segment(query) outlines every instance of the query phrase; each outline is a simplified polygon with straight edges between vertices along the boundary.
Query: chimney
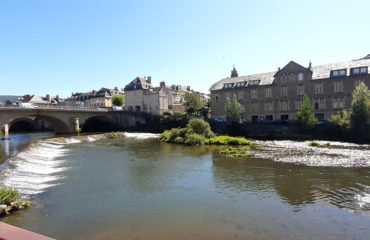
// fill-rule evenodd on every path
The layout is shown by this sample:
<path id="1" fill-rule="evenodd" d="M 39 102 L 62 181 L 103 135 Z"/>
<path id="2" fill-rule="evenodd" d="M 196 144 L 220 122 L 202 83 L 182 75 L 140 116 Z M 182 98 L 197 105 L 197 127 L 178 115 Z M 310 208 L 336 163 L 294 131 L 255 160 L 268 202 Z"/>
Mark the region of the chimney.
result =
<path id="1" fill-rule="evenodd" d="M 189 92 L 190 90 L 190 86 L 187 86 L 186 88 Z"/>
<path id="2" fill-rule="evenodd" d="M 148 76 L 147 78 L 147 82 L 151 84 L 151 76 Z"/>
<path id="3" fill-rule="evenodd" d="M 163 81 L 161 82 L 160 83 L 160 87 L 163 88 L 165 87 L 165 82 Z"/>
<path id="4" fill-rule="evenodd" d="M 96 95 L 97 91 L 96 93 L 96 90 L 93 90 L 92 93 L 92 95 Z"/>
<path id="5" fill-rule="evenodd" d="M 278 68 L 278 72 L 281 70 L 280 65 Z"/>
<path id="6" fill-rule="evenodd" d="M 312 63 L 310 59 L 308 70 L 309 68 L 309 71 L 312 67 Z"/>

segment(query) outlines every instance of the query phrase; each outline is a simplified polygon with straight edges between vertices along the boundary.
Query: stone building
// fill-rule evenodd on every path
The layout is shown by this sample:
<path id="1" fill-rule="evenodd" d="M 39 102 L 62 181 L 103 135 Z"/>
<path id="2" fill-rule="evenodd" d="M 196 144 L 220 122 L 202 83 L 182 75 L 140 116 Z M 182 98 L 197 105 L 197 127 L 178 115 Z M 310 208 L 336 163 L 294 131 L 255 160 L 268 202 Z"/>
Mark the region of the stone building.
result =
<path id="1" fill-rule="evenodd" d="M 65 106 L 76 107 L 98 108 L 108 108 L 112 107 L 112 99 L 113 91 L 119 91 L 106 88 L 102 88 L 98 91 L 94 90 L 90 92 L 82 93 L 73 93 L 71 97 L 66 99 L 63 105 Z"/>
<path id="2" fill-rule="evenodd" d="M 164 111 L 168 110 L 168 101 L 170 93 L 170 90 L 166 87 L 164 82 L 160 82 L 160 87 L 153 87 L 151 77 L 144 78 L 142 77 L 137 77 L 125 86 L 125 106 L 126 110 L 140 112 L 144 112 L 157 115 L 160 115 L 164 113 Z"/>
<path id="3" fill-rule="evenodd" d="M 243 119 L 247 121 L 272 120 L 294 120 L 303 103 L 303 97 L 306 93 L 310 98 L 314 109 L 315 116 L 321 120 L 329 120 L 332 115 L 343 110 L 351 107 L 352 93 L 357 85 L 363 82 L 369 87 L 370 83 L 369 69 L 370 65 L 370 55 L 360 59 L 351 61 L 329 64 L 314 66 L 310 62 L 307 68 L 292 61 L 282 68 L 277 71 L 244 76 L 237 76 L 235 68 L 233 70 L 235 77 L 227 78 L 221 80 L 212 85 L 210 89 L 211 95 L 211 106 L 212 118 L 225 118 L 225 103 L 227 98 L 232 98 L 234 93 L 237 97 L 239 103 L 243 105 L 244 109 Z"/>

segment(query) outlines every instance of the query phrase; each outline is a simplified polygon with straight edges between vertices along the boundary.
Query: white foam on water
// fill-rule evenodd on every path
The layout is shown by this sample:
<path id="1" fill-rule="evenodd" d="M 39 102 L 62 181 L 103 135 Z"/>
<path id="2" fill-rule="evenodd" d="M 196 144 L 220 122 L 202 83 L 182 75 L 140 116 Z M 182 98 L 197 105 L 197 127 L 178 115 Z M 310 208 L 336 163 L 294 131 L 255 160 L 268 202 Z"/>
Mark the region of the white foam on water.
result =
<path id="1" fill-rule="evenodd" d="M 361 208 L 365 208 L 370 209 L 370 194 L 366 193 L 362 193 L 364 194 L 357 194 L 355 197 L 356 201 L 357 199 L 358 204 L 360 207 Z"/>
<path id="2" fill-rule="evenodd" d="M 281 141 L 256 141 L 256 143 L 262 146 L 259 151 L 258 148 L 254 153 L 256 157 L 272 159 L 278 162 L 282 162 L 302 164 L 310 166 L 348 167 L 370 167 L 370 145 L 362 145 L 338 142 L 329 142 L 331 147 L 321 147 L 323 148 L 309 146 L 310 141 L 299 142 L 293 141 L 283 140 Z M 329 143 L 327 141 L 315 141 L 321 144 Z"/>
<path id="3" fill-rule="evenodd" d="M 65 140 L 67 144 L 81 143 L 81 140 L 76 139 L 72 138 L 66 138 Z"/>
<path id="4" fill-rule="evenodd" d="M 68 152 L 68 150 L 64 148 L 64 144 L 49 142 L 40 142 L 36 145 L 33 145 L 28 148 L 16 156 L 9 159 L 0 167 L 0 187 L 11 188 L 15 188 L 23 195 L 30 195 L 39 194 L 46 191 L 49 188 L 62 183 L 59 181 L 65 177 L 61 174 L 68 169 L 65 165 L 65 160 L 62 159 Z"/>
<path id="5" fill-rule="evenodd" d="M 131 133 L 125 132 L 123 133 L 125 137 L 130 138 L 145 139 L 154 138 L 158 138 L 159 136 L 159 134 L 147 133 Z"/>
<path id="6" fill-rule="evenodd" d="M 92 142 L 96 141 L 96 139 L 89 136 L 88 135 L 87 140 L 88 142 Z"/>

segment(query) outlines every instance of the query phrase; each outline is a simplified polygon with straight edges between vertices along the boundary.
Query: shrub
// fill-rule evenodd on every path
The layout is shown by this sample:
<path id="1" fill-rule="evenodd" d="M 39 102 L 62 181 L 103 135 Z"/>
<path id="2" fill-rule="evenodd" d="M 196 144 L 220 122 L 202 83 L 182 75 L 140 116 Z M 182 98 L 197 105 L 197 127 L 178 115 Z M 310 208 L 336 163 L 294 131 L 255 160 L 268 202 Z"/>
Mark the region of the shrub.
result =
<path id="1" fill-rule="evenodd" d="M 0 190 L 0 204 L 10 205 L 10 203 L 18 201 L 20 197 L 20 195 L 18 191 L 14 189 L 7 189 L 3 188 L 1 189 Z"/>
<path id="2" fill-rule="evenodd" d="M 163 142 L 168 142 L 171 137 L 171 131 L 169 130 L 165 130 L 161 135 L 160 133 L 159 140 Z"/>
<path id="3" fill-rule="evenodd" d="M 184 142 L 184 144 L 189 145 L 195 146 L 198 145 L 202 145 L 204 144 L 206 140 L 204 136 L 200 135 L 201 134 L 191 133 L 193 134 L 189 134 L 186 138 Z"/>
<path id="4" fill-rule="evenodd" d="M 315 141 L 311 142 L 310 141 L 309 146 L 316 147 L 320 147 L 321 145 L 317 142 L 313 142 Z"/>
<path id="5" fill-rule="evenodd" d="M 183 144 L 184 142 L 184 138 L 179 136 L 177 138 L 176 136 L 175 143 L 179 144 Z"/>
<path id="6" fill-rule="evenodd" d="M 238 137 L 220 136 L 219 136 L 207 140 L 206 144 L 221 145 L 250 145 L 251 141 L 244 138 Z"/>
<path id="7" fill-rule="evenodd" d="M 306 95 L 304 95 L 303 104 L 300 111 L 297 112 L 297 118 L 299 125 L 300 126 L 302 130 L 307 130 L 312 129 L 315 125 L 317 121 L 317 119 L 314 115 L 313 111 L 313 107 L 312 107 L 310 98 Z"/>
<path id="8" fill-rule="evenodd" d="M 207 122 L 202 119 L 191 119 L 187 125 L 188 130 L 192 132 L 203 136 L 206 138 L 211 138 L 215 136 L 213 132 L 212 133 L 211 128 L 208 122 Z"/>

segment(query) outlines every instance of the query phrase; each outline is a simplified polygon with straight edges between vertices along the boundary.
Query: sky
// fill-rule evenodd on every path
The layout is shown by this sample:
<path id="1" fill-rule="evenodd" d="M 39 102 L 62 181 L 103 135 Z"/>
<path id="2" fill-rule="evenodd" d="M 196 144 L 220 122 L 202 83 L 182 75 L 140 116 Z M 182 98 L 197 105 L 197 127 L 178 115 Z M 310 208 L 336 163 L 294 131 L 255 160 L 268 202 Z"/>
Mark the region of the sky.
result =
<path id="1" fill-rule="evenodd" d="M 229 75 L 234 64 L 240 76 L 244 75 L 275 71 L 292 60 L 307 67 L 311 59 L 313 65 L 344 61 L 360 58 L 370 53 L 370 0 L 337 1 L 313 0 L 308 1 L 288 0 L 271 1 L 227 0 L 146 0 L 65 0 L 61 1 L 41 0 L 0 0 L 0 95 L 22 95 L 26 94 L 70 96 L 74 92 L 87 92 L 93 89 L 123 87 L 137 76 L 151 76 L 154 82 L 164 81 L 169 85 L 174 84 L 189 85 L 195 90 L 206 92 L 212 84 Z"/>

